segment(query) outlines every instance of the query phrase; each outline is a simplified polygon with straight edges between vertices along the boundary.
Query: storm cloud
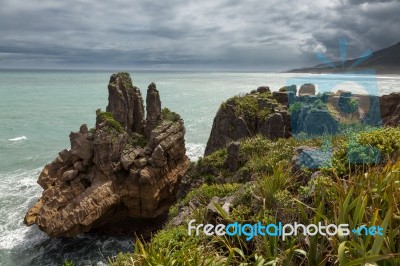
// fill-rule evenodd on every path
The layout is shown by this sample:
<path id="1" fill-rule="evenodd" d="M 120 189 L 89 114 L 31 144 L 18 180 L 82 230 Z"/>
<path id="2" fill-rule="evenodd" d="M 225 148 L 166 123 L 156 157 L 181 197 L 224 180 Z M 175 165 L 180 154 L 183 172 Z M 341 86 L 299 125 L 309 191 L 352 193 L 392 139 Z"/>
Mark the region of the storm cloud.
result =
<path id="1" fill-rule="evenodd" d="M 337 60 L 339 56 L 338 40 L 346 38 L 349 44 L 348 57 L 353 58 L 359 56 L 367 49 L 377 50 L 400 42 L 400 1 L 336 0 L 309 1 L 305 0 L 291 1 L 225 0 L 183 1 L 179 0 L 161 1 L 120 0 L 114 1 L 73 0 L 69 1 L 35 0 L 27 1 L 17 0 L 0 0 L 0 68 L 63 68 L 126 69 L 157 69 L 252 70 L 279 71 L 302 66 L 317 64 L 315 53 L 322 52 L 333 60 Z"/>

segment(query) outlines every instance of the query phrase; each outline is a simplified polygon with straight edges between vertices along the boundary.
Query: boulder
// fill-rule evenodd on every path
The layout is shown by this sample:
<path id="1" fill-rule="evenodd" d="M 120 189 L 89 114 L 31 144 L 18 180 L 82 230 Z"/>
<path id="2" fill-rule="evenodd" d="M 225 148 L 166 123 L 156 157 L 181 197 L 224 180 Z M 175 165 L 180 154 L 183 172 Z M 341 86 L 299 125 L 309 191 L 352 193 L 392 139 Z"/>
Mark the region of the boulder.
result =
<path id="1" fill-rule="evenodd" d="M 259 93 L 263 93 L 270 92 L 270 88 L 267 86 L 261 86 L 257 88 L 257 92 Z"/>
<path id="2" fill-rule="evenodd" d="M 316 171 L 322 167 L 331 165 L 332 151 L 324 151 L 320 149 L 315 147 L 304 146 L 300 146 L 295 149 L 295 154 L 292 158 L 291 163 L 291 170 L 292 174 L 295 174 L 301 172 L 303 168 L 312 170 Z"/>
<path id="3" fill-rule="evenodd" d="M 308 83 L 309 84 L 304 84 L 300 87 L 299 92 L 299 96 L 311 95 L 315 95 L 316 93 L 316 89 L 314 84 Z"/>
<path id="4" fill-rule="evenodd" d="M 288 92 L 284 92 L 274 91 L 272 94 L 272 98 L 276 100 L 279 103 L 285 106 L 289 105 L 288 104 Z"/>
<path id="5" fill-rule="evenodd" d="M 150 162 L 150 164 L 154 166 L 155 167 L 163 167 L 167 162 L 167 158 L 165 157 L 163 147 L 162 149 L 161 145 L 158 145 L 154 150 L 151 157 Z"/>
<path id="6" fill-rule="evenodd" d="M 67 170 L 69 171 L 65 171 L 61 177 L 61 181 L 66 182 L 73 180 L 78 174 L 80 172 L 77 170 Z"/>
<path id="7" fill-rule="evenodd" d="M 385 95 L 381 97 L 380 98 L 380 111 L 382 120 L 382 124 L 390 126 L 395 126 L 400 125 L 400 93 L 392 93 L 389 95 Z"/>
<path id="8" fill-rule="evenodd" d="M 240 159 L 239 158 L 240 146 L 240 142 L 233 142 L 229 144 L 227 148 L 227 152 L 228 154 L 225 163 L 230 170 L 233 171 L 237 171 L 239 168 Z"/>
<path id="9" fill-rule="evenodd" d="M 276 112 L 263 119 L 260 119 L 258 123 L 258 129 L 261 134 L 271 139 L 286 138 L 290 137 L 290 118 L 287 112 Z"/>

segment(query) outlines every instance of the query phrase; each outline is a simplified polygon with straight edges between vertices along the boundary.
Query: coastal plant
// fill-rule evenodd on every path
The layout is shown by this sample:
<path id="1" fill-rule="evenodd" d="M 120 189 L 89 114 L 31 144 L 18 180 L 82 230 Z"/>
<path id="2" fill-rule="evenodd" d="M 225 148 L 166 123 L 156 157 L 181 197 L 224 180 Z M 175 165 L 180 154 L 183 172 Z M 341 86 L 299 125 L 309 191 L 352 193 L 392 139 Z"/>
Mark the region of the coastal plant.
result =
<path id="1" fill-rule="evenodd" d="M 103 121 L 104 121 L 108 129 L 113 129 L 117 131 L 118 133 L 122 133 L 124 130 L 120 123 L 116 120 L 114 118 L 111 112 L 104 112 L 100 110 L 102 109 L 97 109 L 96 112 L 96 116 Z"/>
<path id="2" fill-rule="evenodd" d="M 65 260 L 63 264 L 63 266 L 75 266 L 75 263 L 71 260 Z"/>
<path id="3" fill-rule="evenodd" d="M 347 236 L 340 233 L 332 236 L 313 235 L 308 237 L 300 234 L 289 237 L 284 241 L 280 237 L 266 236 L 255 236 L 251 241 L 247 241 L 244 236 L 210 236 L 200 235 L 195 237 L 187 235 L 187 223 L 176 227 L 168 224 L 147 243 L 137 242 L 133 253 L 120 255 L 114 258 L 112 265 L 360 265 L 398 265 L 400 258 L 400 164 L 398 157 L 400 128 L 384 128 L 365 131 L 353 131 L 348 134 L 332 137 L 329 145 L 324 137 L 313 139 L 280 139 L 274 142 L 258 135 L 241 141 L 240 152 L 240 166 L 237 172 L 229 172 L 225 163 L 227 152 L 223 149 L 203 158 L 193 165 L 193 171 L 197 171 L 198 177 L 209 175 L 214 172 L 224 172 L 231 176 L 239 175 L 245 171 L 253 177 L 243 184 L 226 182 L 222 179 L 209 179 L 210 184 L 204 184 L 192 190 L 171 209 L 170 219 L 179 214 L 183 207 L 190 207 L 186 220 L 195 219 L 202 223 L 228 222 L 253 223 L 260 221 L 264 224 L 281 222 L 311 224 L 349 224 L 351 229 L 361 226 L 381 226 L 385 233 L 381 235 L 359 235 L 352 232 Z M 303 180 L 304 177 L 290 171 L 290 162 L 296 147 L 305 145 L 333 151 L 332 166 L 321 170 L 319 174 Z M 349 159 L 349 154 L 358 152 L 361 157 L 370 155 L 361 147 L 370 147 L 378 150 L 384 159 L 373 163 L 357 163 Z M 214 196 L 221 198 L 227 196 L 234 197 L 229 213 L 219 204 L 211 201 Z M 210 215 L 207 209 L 210 203 L 214 204 L 217 214 Z"/>
<path id="4" fill-rule="evenodd" d="M 168 121 L 177 122 L 181 120 L 181 116 L 178 114 L 170 110 L 169 108 L 165 107 L 162 110 L 162 117 L 164 121 Z"/>
<path id="5" fill-rule="evenodd" d="M 130 139 L 130 144 L 134 147 L 142 147 L 142 148 L 146 146 L 148 141 L 147 140 L 143 135 L 137 133 L 133 133 Z"/>
<path id="6" fill-rule="evenodd" d="M 236 183 L 227 183 L 225 184 L 211 184 L 213 185 L 204 184 L 198 188 L 195 189 L 188 193 L 185 198 L 181 200 L 180 204 L 184 205 L 195 199 L 196 201 L 201 202 L 208 202 L 211 198 L 215 196 L 218 197 L 224 197 L 233 193 L 239 189 L 240 185 Z"/>
<path id="7" fill-rule="evenodd" d="M 240 117 L 238 116 L 243 116 L 247 120 L 253 120 L 257 118 L 265 118 L 272 112 L 266 108 L 259 109 L 259 100 L 263 100 L 274 104 L 280 106 L 277 101 L 273 99 L 270 92 L 259 94 L 253 94 L 239 95 L 235 96 L 227 101 L 221 105 L 222 108 L 226 108 L 226 102 L 233 102 L 234 106 L 235 116 Z"/>

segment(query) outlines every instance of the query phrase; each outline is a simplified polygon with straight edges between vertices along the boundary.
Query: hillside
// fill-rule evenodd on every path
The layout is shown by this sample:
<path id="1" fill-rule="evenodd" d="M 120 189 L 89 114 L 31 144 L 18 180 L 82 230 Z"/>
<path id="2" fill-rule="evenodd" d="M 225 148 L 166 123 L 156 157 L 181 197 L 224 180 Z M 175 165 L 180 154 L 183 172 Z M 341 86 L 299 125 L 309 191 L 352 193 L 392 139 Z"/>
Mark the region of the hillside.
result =
<path id="1" fill-rule="evenodd" d="M 400 42 L 389 47 L 373 52 L 372 56 L 357 66 L 350 69 L 353 71 L 356 71 L 368 69 L 374 69 L 377 73 L 382 74 L 400 74 Z M 335 69 L 324 64 L 319 64 L 315 66 L 296 69 L 294 69 L 287 72 L 291 73 L 314 73 L 318 74 L 325 73 L 334 73 L 343 72 L 341 62 L 333 62 L 337 69 Z M 350 67 L 361 58 L 356 58 L 354 59 L 345 61 L 344 67 L 344 71 L 349 71 Z"/>

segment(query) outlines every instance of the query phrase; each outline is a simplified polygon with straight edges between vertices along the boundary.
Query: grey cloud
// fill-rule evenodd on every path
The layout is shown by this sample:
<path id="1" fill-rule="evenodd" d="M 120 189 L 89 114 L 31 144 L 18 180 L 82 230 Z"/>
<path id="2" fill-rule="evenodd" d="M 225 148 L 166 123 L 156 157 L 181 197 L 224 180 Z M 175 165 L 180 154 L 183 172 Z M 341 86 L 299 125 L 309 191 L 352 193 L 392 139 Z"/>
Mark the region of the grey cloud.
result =
<path id="1" fill-rule="evenodd" d="M 400 20 L 398 15 L 400 11 L 400 1 L 387 1 L 347 0 L 310 2 L 306 0 L 292 1 L 231 0 L 213 1 L 185 1 L 181 0 L 159 1 L 121 0 L 111 2 L 87 0 L 61 1 L 49 0 L 43 1 L 1 0 L 0 21 L 0 67 L 76 67 L 99 68 L 115 67 L 156 68 L 160 66 L 168 66 L 172 68 L 206 68 L 272 70 L 282 70 L 316 63 L 315 52 L 325 52 L 332 58 L 338 57 L 338 40 L 343 37 L 349 40 L 349 57 L 356 57 L 367 48 L 378 49 L 398 42 Z"/>

